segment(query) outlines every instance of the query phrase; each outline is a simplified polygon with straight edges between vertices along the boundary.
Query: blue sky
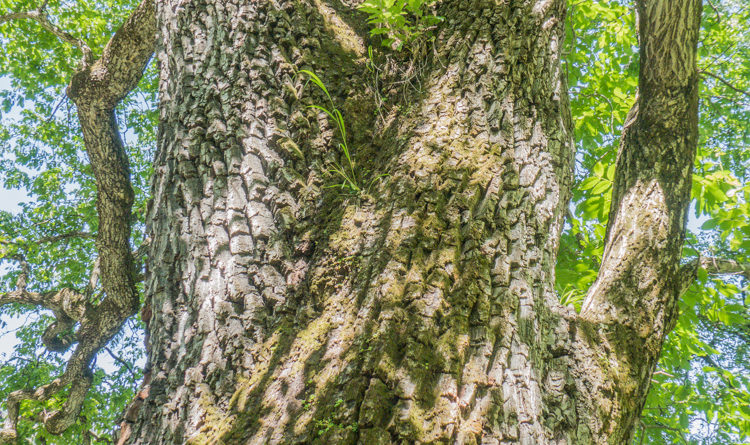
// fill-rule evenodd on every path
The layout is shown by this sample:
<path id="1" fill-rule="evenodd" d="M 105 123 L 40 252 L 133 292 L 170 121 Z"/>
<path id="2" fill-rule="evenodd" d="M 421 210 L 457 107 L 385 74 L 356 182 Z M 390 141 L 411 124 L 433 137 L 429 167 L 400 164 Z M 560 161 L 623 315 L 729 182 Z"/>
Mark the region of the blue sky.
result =
<path id="1" fill-rule="evenodd" d="M 7 324 L 6 328 L 0 330 L 0 359 L 4 355 L 6 355 L 12 351 L 13 346 L 18 343 L 15 337 L 14 332 L 21 324 L 24 320 L 21 318 L 11 318 L 6 315 L 2 315 L 3 319 Z M 23 190 L 13 189 L 7 189 L 0 183 L 0 211 L 6 211 L 15 213 L 20 211 L 19 203 L 28 199 L 28 195 Z M 10 88 L 10 83 L 7 78 L 0 77 L 0 90 L 5 90 Z M 13 112 L 3 116 L 3 118 L 12 118 L 17 117 L 17 113 Z M 0 273 L 3 273 L 5 268 L 0 265 Z"/>

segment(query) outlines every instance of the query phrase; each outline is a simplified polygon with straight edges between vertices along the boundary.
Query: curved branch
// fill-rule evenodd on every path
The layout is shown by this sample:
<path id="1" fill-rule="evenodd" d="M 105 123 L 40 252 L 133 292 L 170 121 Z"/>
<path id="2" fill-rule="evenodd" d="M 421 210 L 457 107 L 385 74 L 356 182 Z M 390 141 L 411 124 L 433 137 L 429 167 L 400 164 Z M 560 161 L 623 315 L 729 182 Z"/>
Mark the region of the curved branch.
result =
<path id="1" fill-rule="evenodd" d="M 54 352 L 64 352 L 73 344 L 74 339 L 70 332 L 76 322 L 82 318 L 86 309 L 87 296 L 68 288 L 57 291 L 51 291 L 43 293 L 31 292 L 26 289 L 27 279 L 29 272 L 29 265 L 21 255 L 21 272 L 16 283 L 17 290 L 0 295 L 0 306 L 12 303 L 38 306 L 53 312 L 55 321 L 49 325 L 42 336 L 42 341 L 47 349 Z"/>
<path id="2" fill-rule="evenodd" d="M 53 331 L 61 333 L 65 330 L 61 326 L 71 326 L 82 317 L 86 309 L 86 296 L 72 289 L 65 289 L 40 293 L 26 290 L 26 285 L 30 271 L 29 264 L 23 255 L 17 254 L 9 258 L 21 262 L 21 272 L 16 280 L 16 290 L 0 295 L 0 307 L 9 304 L 25 304 L 42 307 L 49 310 L 54 314 L 58 321 L 49 327 L 45 336 L 50 339 Z M 60 327 L 52 327 L 59 323 Z"/>
<path id="3" fill-rule="evenodd" d="M 39 306 L 52 311 L 56 316 L 59 315 L 75 320 L 80 320 L 85 312 L 85 296 L 77 291 L 65 288 L 61 290 L 42 293 L 30 292 L 24 289 L 19 289 L 0 296 L 0 306 L 13 303 L 24 304 Z"/>
<path id="4" fill-rule="evenodd" d="M 62 408 L 40 419 L 50 433 L 59 434 L 75 423 L 92 382 L 90 366 L 93 358 L 119 330 L 127 318 L 135 314 L 139 305 L 134 259 L 130 247 L 130 220 L 134 195 L 131 184 L 129 163 L 115 119 L 115 105 L 135 87 L 154 51 L 156 38 L 156 26 L 154 0 L 143 0 L 106 45 L 101 58 L 92 63 L 81 66 L 73 76 L 67 90 L 68 95 L 76 105 L 86 148 L 97 185 L 97 210 L 99 218 L 99 230 L 97 235 L 98 271 L 105 296 L 98 305 L 84 303 L 85 309 L 79 318 L 80 327 L 76 335 L 78 344 L 67 364 L 65 372 L 57 379 L 33 391 L 23 390 L 12 393 L 7 400 L 8 411 L 5 428 L 0 434 L 0 445 L 15 441 L 20 404 L 21 400 L 44 400 L 70 385 L 70 391 Z M 60 327 L 50 328 L 57 333 Z M 27 292 L 23 297 L 30 298 Z"/>
<path id="5" fill-rule="evenodd" d="M 42 341 L 47 349 L 54 352 L 63 352 L 71 346 L 74 340 L 72 335 L 67 335 L 78 320 L 82 318 L 86 309 L 86 296 L 72 289 L 65 289 L 40 293 L 26 290 L 28 277 L 30 272 L 28 263 L 23 255 L 17 254 L 10 258 L 21 262 L 21 271 L 16 282 L 16 290 L 0 295 L 0 306 L 12 303 L 39 306 L 53 312 L 56 321 L 49 325 L 42 336 Z"/>
<path id="6" fill-rule="evenodd" d="M 63 409 L 49 413 L 44 413 L 40 419 L 44 424 L 49 432 L 53 434 L 60 434 L 75 422 L 86 394 L 91 386 L 93 378 L 87 364 L 85 366 L 80 362 L 69 362 L 68 367 L 61 377 L 34 390 L 18 390 L 11 393 L 7 400 L 7 417 L 5 429 L 0 434 L 0 443 L 12 442 L 16 436 L 16 430 L 19 413 L 20 403 L 25 400 L 46 400 L 70 384 L 70 391 L 67 399 L 63 405 Z"/>
<path id="7" fill-rule="evenodd" d="M 589 291 L 581 312 L 582 318 L 593 322 L 626 326 L 651 343 L 652 352 L 658 355 L 663 335 L 670 330 L 677 316 L 676 302 L 681 286 L 678 269 L 685 228 L 686 211 L 690 198 L 691 171 L 697 144 L 698 75 L 696 61 L 698 35 L 701 13 L 701 0 L 676 0 L 646 1 L 637 1 L 641 62 L 638 95 L 625 123 L 618 155 L 611 207 L 602 264 L 596 281 Z"/>
<path id="8" fill-rule="evenodd" d="M 648 382 L 660 355 L 664 339 L 676 322 L 678 314 L 677 304 L 682 283 L 679 268 L 691 188 L 692 168 L 698 140 L 698 96 L 697 47 L 702 7 L 701 0 L 636 0 L 640 61 L 638 95 L 625 123 L 616 162 L 615 176 L 604 251 L 599 272 L 584 301 L 579 319 L 596 337 L 583 332 L 581 338 L 600 350 L 600 355 L 617 359 L 609 362 L 606 378 L 611 380 L 620 409 L 614 422 L 622 432 L 618 443 L 625 443 L 645 402 L 648 384 L 633 385 L 632 375 Z M 591 396 L 603 412 L 608 412 L 612 401 L 595 393 Z"/>

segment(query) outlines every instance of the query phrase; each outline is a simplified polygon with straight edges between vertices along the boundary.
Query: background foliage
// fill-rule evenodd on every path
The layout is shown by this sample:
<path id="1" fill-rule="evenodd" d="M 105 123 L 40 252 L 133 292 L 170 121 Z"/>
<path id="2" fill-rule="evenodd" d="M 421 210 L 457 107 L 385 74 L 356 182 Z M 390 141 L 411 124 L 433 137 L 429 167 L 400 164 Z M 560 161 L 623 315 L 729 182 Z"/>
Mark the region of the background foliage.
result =
<path id="1" fill-rule="evenodd" d="M 40 291 L 66 287 L 84 288 L 96 256 L 92 238 L 49 239 L 53 236 L 78 232 L 97 232 L 94 181 L 86 159 L 74 108 L 63 92 L 81 54 L 29 20 L 0 24 L 0 179 L 4 187 L 24 190 L 29 197 L 18 213 L 0 212 L 0 292 L 12 289 L 20 269 L 10 258 L 21 252 L 32 266 L 29 288 Z M 633 6 L 629 1 L 570 0 L 565 55 L 577 141 L 576 187 L 562 241 L 556 281 L 562 302 L 578 307 L 595 277 L 601 258 L 620 132 L 636 92 L 639 65 Z M 681 318 L 667 341 L 635 439 L 636 443 L 736 444 L 750 441 L 750 360 L 749 283 L 740 277 L 709 277 L 703 272 L 680 302 Z M 706 0 L 699 53 L 701 74 L 700 139 L 695 169 L 686 262 L 700 255 L 749 260 L 750 230 L 750 7 L 746 0 Z M 60 437 L 50 437 L 31 420 L 22 420 L 19 432 L 26 442 L 59 444 L 104 443 L 141 378 L 142 342 L 140 321 L 134 319 L 97 359 L 96 380 L 78 425 Z M 67 355 L 47 353 L 39 339 L 51 316 L 34 308 L 7 306 L 0 308 L 0 320 L 13 320 L 18 343 L 10 354 L 0 358 L 0 400 L 17 388 L 41 386 L 62 371 Z M 136 196 L 133 249 L 140 245 L 156 132 L 156 67 L 152 63 L 138 87 L 118 108 L 118 118 L 131 159 Z M 384 45 L 382 51 L 408 49 L 409 42 L 428 34 L 440 19 L 434 15 L 434 0 L 367 0 L 361 8 L 373 27 L 374 39 Z M 86 41 L 96 54 L 135 5 L 135 0 L 52 0 L 47 7 L 53 22 Z M 42 0 L 0 0 L 0 14 L 36 9 Z M 27 418 L 46 406 L 25 404 Z M 0 321 L 1 334 L 10 328 Z M 56 398 L 46 405 L 62 403 Z"/>
<path id="2" fill-rule="evenodd" d="M 636 93 L 639 65 L 633 8 L 631 2 L 604 1 L 570 1 L 565 63 L 568 73 L 577 148 L 576 185 L 557 267 L 557 286 L 563 302 L 579 308 L 589 286 L 593 283 L 602 256 L 614 174 L 614 164 L 623 124 Z M 739 276 L 708 277 L 704 271 L 680 301 L 680 319 L 665 344 L 637 433 L 636 443 L 667 444 L 738 444 L 750 441 L 750 316 L 750 281 Z M 725 257 L 747 262 L 750 251 L 750 20 L 750 3 L 740 0 L 705 1 L 698 64 L 702 80 L 699 115 L 700 140 L 695 165 L 687 244 L 683 251 L 684 262 L 699 257 Z"/>
<path id="3" fill-rule="evenodd" d="M 5 22 L 0 28 L 0 179 L 5 188 L 23 190 L 28 196 L 18 212 L 0 212 L 0 260 L 3 273 L 0 277 L 0 292 L 13 289 L 19 270 L 19 263 L 8 259 L 21 253 L 30 265 L 29 290 L 44 291 L 67 287 L 84 289 L 96 257 L 94 240 L 87 236 L 50 240 L 53 236 L 80 232 L 96 234 L 98 222 L 95 206 L 95 183 L 85 152 L 74 105 L 64 96 L 67 83 L 81 56 L 80 52 L 29 20 Z M 119 416 L 142 378 L 143 350 L 140 320 L 130 320 L 122 331 L 96 359 L 94 387 L 86 401 L 80 421 L 61 437 L 50 436 L 39 424 L 29 419 L 42 409 L 53 410 L 64 401 L 61 397 L 42 403 L 25 402 L 19 429 L 20 443 L 52 444 L 108 443 L 102 439 L 109 438 Z M 0 357 L 0 399 L 5 400 L 9 392 L 22 388 L 36 388 L 62 373 L 68 355 L 47 352 L 39 337 L 52 319 L 51 314 L 32 307 L 5 306 L 0 308 L 0 334 L 15 335 L 18 341 L 13 350 Z M 143 220 L 156 134 L 156 67 L 152 63 L 139 86 L 119 107 L 117 116 L 131 163 L 136 200 L 133 238 L 134 250 L 141 243 Z M 97 57 L 110 37 L 138 2 L 128 0 L 77 1 L 49 1 L 47 10 L 53 23 L 86 41 Z M 0 13 L 35 10 L 43 2 L 23 0 L 0 0 Z"/>

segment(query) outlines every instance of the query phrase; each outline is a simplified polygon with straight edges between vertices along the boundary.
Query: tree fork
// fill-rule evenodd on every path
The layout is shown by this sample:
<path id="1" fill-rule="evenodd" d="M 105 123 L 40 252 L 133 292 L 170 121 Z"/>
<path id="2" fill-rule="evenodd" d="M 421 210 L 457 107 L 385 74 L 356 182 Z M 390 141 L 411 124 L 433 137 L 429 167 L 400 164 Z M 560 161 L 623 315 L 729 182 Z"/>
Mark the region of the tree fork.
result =
<path id="1" fill-rule="evenodd" d="M 701 1 L 638 1 L 641 66 L 639 96 L 626 126 L 618 159 L 610 221 L 602 268 L 579 316 L 558 304 L 553 284 L 557 247 L 570 193 L 574 151 L 566 83 L 560 67 L 565 1 L 443 0 L 438 7 L 447 20 L 437 28 L 434 52 L 418 74 L 420 89 L 404 92 L 405 101 L 377 128 L 372 111 L 383 102 L 366 92 L 365 43 L 368 31 L 362 16 L 344 4 L 325 0 L 283 0 L 271 2 L 168 0 L 157 4 L 162 72 L 159 141 L 148 226 L 150 239 L 146 283 L 150 373 L 119 442 L 158 443 L 626 443 L 633 432 L 663 340 L 676 319 L 676 302 L 692 269 L 679 269 L 696 136 L 697 78 L 694 61 Z M 100 268 L 106 299 L 95 309 L 87 307 L 79 332 L 79 344 L 63 377 L 35 391 L 14 393 L 9 404 L 12 434 L 19 400 L 46 397 L 72 383 L 65 409 L 45 419 L 49 430 L 58 432 L 74 421 L 90 384 L 89 361 L 137 308 L 128 220 L 132 202 L 127 163 L 111 110 L 134 85 L 151 53 L 156 28 L 151 0 L 144 0 L 94 64 L 84 63 L 67 91 L 75 101 L 98 186 Z M 318 72 L 347 116 L 355 156 L 365 175 L 387 174 L 371 196 L 341 199 L 328 189 L 328 167 L 336 158 L 336 136 L 325 116 L 306 106 L 318 103 L 296 75 L 301 68 Z M 716 271 L 747 271 L 740 265 L 714 262 Z"/>

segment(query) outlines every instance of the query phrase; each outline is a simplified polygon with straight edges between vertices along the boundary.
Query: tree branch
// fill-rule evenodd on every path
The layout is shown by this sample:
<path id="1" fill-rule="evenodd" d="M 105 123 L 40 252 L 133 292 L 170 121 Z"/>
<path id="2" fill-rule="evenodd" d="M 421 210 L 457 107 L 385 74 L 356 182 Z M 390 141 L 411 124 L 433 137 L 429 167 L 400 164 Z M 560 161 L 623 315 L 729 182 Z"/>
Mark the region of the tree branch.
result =
<path id="1" fill-rule="evenodd" d="M 52 243 L 68 239 L 74 238 L 91 239 L 95 239 L 96 235 L 88 232 L 75 231 L 62 234 L 43 237 L 35 241 L 37 244 L 48 243 Z"/>
<path id="2" fill-rule="evenodd" d="M 113 443 L 112 440 L 106 437 L 102 436 L 99 435 L 90 430 L 86 431 L 85 430 L 83 434 L 84 440 L 84 444 L 82 445 L 90 445 L 91 443 L 91 438 L 94 438 L 96 441 L 101 442 L 105 442 L 109 444 Z"/>
<path id="3" fill-rule="evenodd" d="M 712 257 L 701 257 L 699 260 L 700 266 L 710 274 L 715 275 L 729 274 L 736 275 L 741 275 L 750 281 L 750 263 L 742 263 L 735 260 Z"/>
<path id="4" fill-rule="evenodd" d="M 579 316 L 580 322 L 597 334 L 583 333 L 581 338 L 610 358 L 606 374 L 621 404 L 616 423 L 622 432 L 621 438 L 628 438 L 645 401 L 648 385 L 633 385 L 627 376 L 650 376 L 658 360 L 666 334 L 673 328 L 678 316 L 679 278 L 677 273 L 685 234 L 685 216 L 690 200 L 692 169 L 698 138 L 698 98 L 697 47 L 702 7 L 701 0 L 636 0 L 640 62 L 638 93 L 625 121 L 617 157 L 609 218 L 601 264 L 595 283 L 590 287 Z"/>
<path id="5" fill-rule="evenodd" d="M 74 36 L 52 23 L 44 12 L 47 2 L 44 2 L 41 8 L 35 11 L 21 12 L 0 15 L 0 24 L 13 20 L 26 19 L 34 21 L 41 25 L 43 28 L 56 36 L 63 41 L 79 49 L 83 54 L 83 60 L 87 65 L 93 61 L 93 53 L 87 44 L 81 39 Z"/>
<path id="6" fill-rule="evenodd" d="M 16 255 L 21 262 L 21 272 L 16 282 L 16 290 L 0 295 L 0 306 L 14 303 L 38 306 L 53 312 L 55 321 L 48 326 L 42 336 L 42 341 L 47 349 L 54 352 L 65 352 L 73 343 L 75 338 L 71 335 L 71 330 L 77 321 L 81 319 L 86 309 L 86 296 L 72 289 L 64 289 L 57 291 L 51 291 L 43 293 L 26 291 L 29 269 L 29 265 L 21 255 Z"/>
<path id="7" fill-rule="evenodd" d="M 678 428 L 668 426 L 660 423 L 650 424 L 646 424 L 641 420 L 640 423 L 644 429 L 661 429 L 670 431 L 678 433 L 683 443 L 687 444 L 688 443 L 684 436 L 684 432 Z"/>
<path id="8" fill-rule="evenodd" d="M 52 243 L 73 238 L 91 239 L 95 239 L 97 236 L 89 232 L 75 231 L 43 237 L 36 240 L 30 241 L 25 241 L 17 242 L 4 240 L 0 240 L 0 245 L 8 246 L 16 244 L 39 244 Z M 18 258 L 7 257 L 6 259 L 14 259 L 18 260 Z"/>
<path id="9" fill-rule="evenodd" d="M 94 104 L 113 110 L 116 104 L 136 86 L 142 75 L 146 65 L 154 51 L 156 40 L 156 22 L 154 0 L 142 0 L 122 26 L 116 32 L 103 49 L 102 56 L 91 65 L 77 71 L 73 76 L 66 93 L 78 106 L 79 110 L 90 108 Z M 92 159 L 92 166 L 96 167 L 95 163 Z"/>
<path id="10" fill-rule="evenodd" d="M 684 234 L 684 213 L 690 199 L 691 170 L 697 144 L 698 78 L 696 62 L 698 35 L 702 7 L 700 0 L 667 0 L 655 2 L 642 0 L 637 2 L 641 61 L 639 77 L 639 90 L 625 123 L 617 160 L 611 207 L 602 262 L 596 282 L 590 289 L 581 311 L 582 318 L 597 323 L 614 323 L 630 327 L 654 343 L 652 352 L 657 355 L 661 348 L 661 336 L 669 331 L 677 316 L 676 301 L 680 288 L 675 266 L 679 263 Z"/>
<path id="11" fill-rule="evenodd" d="M 710 275 L 739 275 L 750 281 L 750 263 L 745 263 L 730 259 L 714 257 L 699 257 L 682 266 L 679 273 L 681 286 L 680 287 L 682 296 L 697 277 L 698 270 L 703 269 Z"/>
<path id="12" fill-rule="evenodd" d="M 703 70 L 699 70 L 699 74 L 710 77 L 717 80 L 723 84 L 736 92 L 746 96 L 746 97 L 750 97 L 750 92 L 747 91 L 735 86 L 728 81 L 721 77 L 708 71 Z"/>
<path id="13" fill-rule="evenodd" d="M 66 92 L 76 105 L 86 148 L 97 185 L 97 209 L 100 228 L 97 235 L 98 268 L 105 297 L 96 305 L 85 302 L 83 314 L 75 313 L 81 325 L 76 334 L 77 346 L 68 362 L 64 373 L 52 382 L 37 389 L 16 391 L 9 395 L 7 403 L 7 416 L 4 430 L 0 431 L 0 445 L 15 442 L 20 403 L 24 400 L 44 400 L 70 385 L 66 401 L 61 409 L 45 415 L 41 422 L 51 434 L 60 434 L 75 423 L 92 382 L 90 366 L 93 358 L 121 328 L 126 319 L 136 313 L 139 305 L 139 296 L 135 284 L 135 265 L 130 246 L 130 219 L 134 195 L 131 184 L 129 163 L 116 122 L 114 111 L 118 102 L 136 86 L 154 50 L 156 41 L 155 0 L 142 0 L 128 19 L 108 42 L 100 59 L 83 65 L 75 72 Z"/>
<path id="14" fill-rule="evenodd" d="M 59 314 L 74 320 L 79 320 L 82 316 L 85 309 L 84 305 L 85 299 L 84 295 L 72 289 L 65 288 L 61 290 L 42 293 L 25 291 L 25 289 L 19 289 L 0 295 L 0 306 L 14 303 L 39 306 L 52 311 L 55 315 Z"/>

